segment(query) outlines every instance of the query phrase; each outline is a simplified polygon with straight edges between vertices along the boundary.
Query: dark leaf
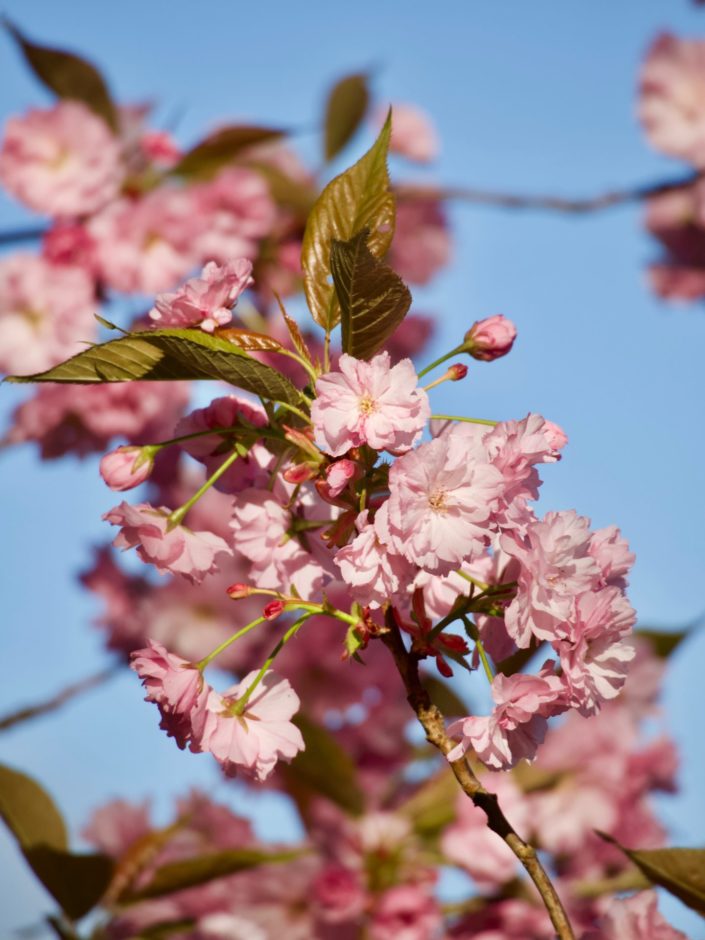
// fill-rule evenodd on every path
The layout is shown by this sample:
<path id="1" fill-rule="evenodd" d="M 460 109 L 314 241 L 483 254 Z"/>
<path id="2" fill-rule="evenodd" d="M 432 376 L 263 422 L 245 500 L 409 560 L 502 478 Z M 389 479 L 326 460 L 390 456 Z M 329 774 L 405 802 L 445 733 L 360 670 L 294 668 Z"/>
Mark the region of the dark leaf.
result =
<path id="1" fill-rule="evenodd" d="M 602 838 L 618 847 L 640 870 L 653 884 L 662 887 L 678 898 L 685 904 L 699 913 L 705 915 L 705 849 L 681 848 L 672 848 L 649 850 L 631 850 L 624 847 L 611 837 L 603 833 L 597 832 Z"/>
<path id="2" fill-rule="evenodd" d="M 370 230 L 367 247 L 376 258 L 382 257 L 388 249 L 394 235 L 395 201 L 389 187 L 387 156 L 391 131 L 391 112 L 373 147 L 353 166 L 332 180 L 324 189 L 309 215 L 302 246 L 302 265 L 304 276 L 304 287 L 310 311 L 315 321 L 329 332 L 340 321 L 340 313 L 331 280 L 330 257 L 333 240 L 348 241 L 365 227 Z"/>
<path id="3" fill-rule="evenodd" d="M 635 631 L 635 636 L 646 640 L 650 645 L 654 654 L 660 658 L 666 659 L 676 650 L 689 634 L 689 630 L 670 631 L 646 629 L 639 629 Z"/>
<path id="4" fill-rule="evenodd" d="M 298 849 L 276 852 L 268 852 L 247 848 L 221 851 L 178 861 L 167 864 L 157 869 L 149 883 L 140 890 L 121 897 L 121 904 L 130 904 L 144 899 L 164 896 L 183 889 L 203 884 L 219 878 L 266 864 L 285 862 L 299 857 L 303 853 Z"/>
<path id="5" fill-rule="evenodd" d="M 81 918 L 91 910 L 100 901 L 111 879 L 113 868 L 113 861 L 106 856 L 98 854 L 81 855 L 59 850 L 43 845 L 38 845 L 23 852 L 36 875 L 68 916 L 73 919 Z"/>
<path id="6" fill-rule="evenodd" d="M 66 829 L 61 814 L 51 798 L 41 786 L 29 776 L 0 764 L 0 815 L 23 850 L 39 845 L 44 845 L 60 850 L 66 849 L 68 844 Z"/>
<path id="7" fill-rule="evenodd" d="M 42 83 L 59 97 L 82 101 L 95 113 L 104 119 L 113 130 L 117 130 L 118 125 L 116 109 L 113 103 L 106 84 L 101 74 L 91 63 L 72 53 L 39 45 L 29 41 L 12 22 L 5 19 L 4 24 L 21 49 L 28 64 Z"/>
<path id="8" fill-rule="evenodd" d="M 342 344 L 343 351 L 359 359 L 369 359 L 378 351 L 403 320 L 411 304 L 411 294 L 401 279 L 388 265 L 374 257 L 367 247 L 369 229 L 364 229 L 347 242 L 333 240 L 331 248 L 331 268 L 336 294 L 341 310 Z"/>
<path id="9" fill-rule="evenodd" d="M 352 74 L 341 79 L 332 88 L 326 104 L 324 123 L 324 133 L 325 141 L 324 148 L 326 161 L 333 159 L 347 144 L 359 126 L 365 115 L 370 100 L 366 74 Z"/>
<path id="10" fill-rule="evenodd" d="M 287 134 L 284 130 L 258 126 L 240 125 L 234 125 L 221 128 L 207 137 L 183 155 L 170 172 L 183 177 L 204 179 L 211 177 L 241 154 L 254 146 L 279 139 Z"/>
<path id="11" fill-rule="evenodd" d="M 233 343 L 197 330 L 157 330 L 137 333 L 88 348 L 70 359 L 44 372 L 35 375 L 7 377 L 6 381 L 18 383 L 37 382 L 54 382 L 83 384 L 145 380 L 219 379 L 268 399 L 293 404 L 301 400 L 300 393 L 289 380 L 276 370 L 254 359 Z"/>

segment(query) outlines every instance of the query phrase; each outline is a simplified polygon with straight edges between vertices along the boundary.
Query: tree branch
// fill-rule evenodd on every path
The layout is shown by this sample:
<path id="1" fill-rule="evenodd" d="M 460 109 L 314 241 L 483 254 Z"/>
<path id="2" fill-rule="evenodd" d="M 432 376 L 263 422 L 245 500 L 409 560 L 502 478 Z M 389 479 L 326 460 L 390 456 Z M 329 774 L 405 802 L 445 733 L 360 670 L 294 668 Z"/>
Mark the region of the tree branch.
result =
<path id="1" fill-rule="evenodd" d="M 522 864 L 539 892 L 560 940 L 574 940 L 575 936 L 562 903 L 534 848 L 519 837 L 503 814 L 495 795 L 484 788 L 471 769 L 466 760 L 462 758 L 449 764 L 461 788 L 474 804 L 486 813 L 489 827 L 502 838 Z M 426 739 L 445 756 L 455 745 L 446 734 L 444 717 L 438 708 L 433 704 L 420 679 L 417 656 L 406 649 L 398 628 L 392 616 L 387 616 L 389 631 L 381 635 L 381 639 L 391 652 L 406 689 L 408 700 L 426 734 Z"/>
<path id="2" fill-rule="evenodd" d="M 534 210 L 573 214 L 588 214 L 621 205 L 642 202 L 652 197 L 688 188 L 703 178 L 705 171 L 700 171 L 681 178 L 636 186 L 631 188 L 612 190 L 591 197 L 579 198 L 566 198 L 550 195 L 535 195 L 511 193 L 463 187 L 438 187 L 401 184 L 395 188 L 399 200 L 453 200 L 513 210 Z"/>
<path id="3" fill-rule="evenodd" d="M 46 227 L 27 227 L 29 228 L 11 230 L 0 233 L 0 246 L 8 245 L 30 241 L 34 241 L 40 239 L 46 231 Z"/>
<path id="4" fill-rule="evenodd" d="M 43 701 L 17 710 L 0 718 L 0 733 L 20 723 L 48 713 L 57 709 L 84 692 L 99 686 L 105 683 L 120 671 L 121 667 L 116 664 L 110 667 L 67 686 L 58 693 Z"/>

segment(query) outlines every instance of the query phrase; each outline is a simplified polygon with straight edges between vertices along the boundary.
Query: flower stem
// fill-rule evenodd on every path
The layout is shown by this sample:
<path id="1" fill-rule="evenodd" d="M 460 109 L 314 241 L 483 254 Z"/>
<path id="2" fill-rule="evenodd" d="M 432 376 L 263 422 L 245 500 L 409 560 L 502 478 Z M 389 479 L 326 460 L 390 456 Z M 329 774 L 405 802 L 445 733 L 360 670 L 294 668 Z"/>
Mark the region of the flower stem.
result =
<path id="1" fill-rule="evenodd" d="M 451 358 L 455 355 L 459 354 L 464 351 L 464 347 L 462 344 L 447 353 L 432 362 L 418 373 L 419 380 L 431 371 Z"/>
<path id="2" fill-rule="evenodd" d="M 311 425 L 311 418 L 306 413 L 294 406 L 288 403 L 280 401 L 276 401 L 276 404 L 285 409 L 291 412 L 301 418 L 307 424 Z"/>
<path id="3" fill-rule="evenodd" d="M 266 621 L 267 617 L 261 616 L 244 627 L 231 636 L 200 661 L 195 664 L 197 669 L 202 672 L 211 662 L 233 643 L 238 639 L 246 634 L 260 624 Z"/>
<path id="4" fill-rule="evenodd" d="M 289 357 L 303 367 L 310 377 L 314 385 L 318 377 L 311 364 L 302 357 L 292 351 L 282 347 L 278 349 L 273 349 L 272 352 L 279 355 L 283 355 Z"/>
<path id="5" fill-rule="evenodd" d="M 431 416 L 431 420 L 436 420 L 457 421 L 469 423 L 473 423 L 492 427 L 496 426 L 499 422 L 494 420 L 452 415 L 445 415 L 433 414 Z"/>
<path id="6" fill-rule="evenodd" d="M 189 500 L 170 514 L 168 518 L 168 526 L 172 528 L 180 524 L 188 512 L 195 504 L 223 475 L 230 467 L 242 454 L 237 450 L 235 450 L 230 455 L 204 483 Z"/>
<path id="7" fill-rule="evenodd" d="M 495 677 L 493 669 L 479 635 L 479 631 L 476 625 L 469 620 L 464 614 L 462 618 L 466 631 L 475 644 L 487 678 L 491 685 Z"/>

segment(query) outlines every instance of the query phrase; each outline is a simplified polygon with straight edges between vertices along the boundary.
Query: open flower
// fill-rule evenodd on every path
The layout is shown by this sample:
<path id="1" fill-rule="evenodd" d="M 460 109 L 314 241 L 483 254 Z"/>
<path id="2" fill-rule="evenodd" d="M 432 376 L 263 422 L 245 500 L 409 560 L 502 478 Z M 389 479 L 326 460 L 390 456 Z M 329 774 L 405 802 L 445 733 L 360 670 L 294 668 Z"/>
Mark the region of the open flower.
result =
<path id="1" fill-rule="evenodd" d="M 242 292 L 253 283 L 251 261 L 241 258 L 220 266 L 212 261 L 205 265 L 200 277 L 190 279 L 174 293 L 161 293 L 156 297 L 155 304 L 148 316 L 161 326 L 182 328 L 197 327 L 208 333 L 213 333 L 216 327 L 228 324 L 232 319 L 232 310 Z"/>

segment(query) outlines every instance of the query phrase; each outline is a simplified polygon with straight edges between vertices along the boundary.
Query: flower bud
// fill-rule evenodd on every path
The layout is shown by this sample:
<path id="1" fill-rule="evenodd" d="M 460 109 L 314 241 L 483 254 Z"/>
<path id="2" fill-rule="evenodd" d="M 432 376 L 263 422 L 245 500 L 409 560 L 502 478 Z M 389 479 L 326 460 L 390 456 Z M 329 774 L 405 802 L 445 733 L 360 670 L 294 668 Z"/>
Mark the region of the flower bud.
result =
<path id="1" fill-rule="evenodd" d="M 229 597 L 234 600 L 241 599 L 250 596 L 252 592 L 252 588 L 248 585 L 244 583 L 234 583 L 227 588 L 226 592 Z"/>
<path id="2" fill-rule="evenodd" d="M 318 472 L 318 468 L 308 463 L 293 464 L 285 470 L 282 475 L 284 480 L 291 484 L 298 485 L 314 478 Z"/>
<path id="3" fill-rule="evenodd" d="M 131 489 L 141 484 L 149 477 L 154 465 L 154 449 L 148 446 L 143 447 L 133 446 L 121 446 L 101 458 L 99 470 L 104 481 L 112 490 L 123 491 Z"/>
<path id="4" fill-rule="evenodd" d="M 328 485 L 328 495 L 333 498 L 337 497 L 358 474 L 359 466 L 349 459 L 342 459 L 336 461 L 328 466 L 326 470 L 326 481 Z"/>
<path id="5" fill-rule="evenodd" d="M 275 599 L 264 606 L 263 615 L 267 620 L 274 620 L 285 610 L 285 601 L 279 599 Z"/>
<path id="6" fill-rule="evenodd" d="M 508 319 L 502 315 L 498 314 L 474 323 L 470 330 L 464 336 L 464 349 L 474 358 L 481 361 L 492 361 L 505 355 L 510 352 L 517 334 L 515 325 Z"/>
<path id="7" fill-rule="evenodd" d="M 448 368 L 448 378 L 452 381 L 458 381 L 464 379 L 468 372 L 468 368 L 465 364 L 455 363 Z"/>

